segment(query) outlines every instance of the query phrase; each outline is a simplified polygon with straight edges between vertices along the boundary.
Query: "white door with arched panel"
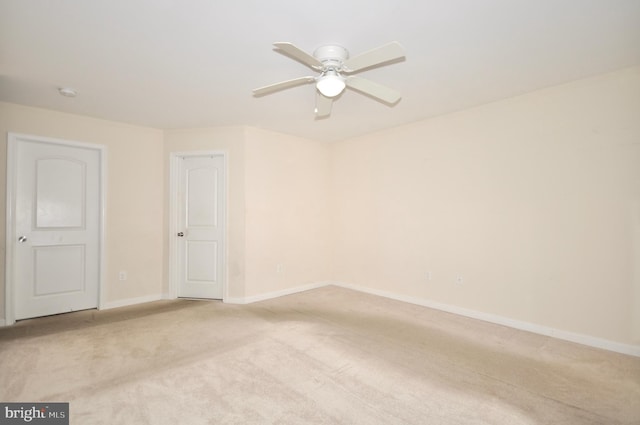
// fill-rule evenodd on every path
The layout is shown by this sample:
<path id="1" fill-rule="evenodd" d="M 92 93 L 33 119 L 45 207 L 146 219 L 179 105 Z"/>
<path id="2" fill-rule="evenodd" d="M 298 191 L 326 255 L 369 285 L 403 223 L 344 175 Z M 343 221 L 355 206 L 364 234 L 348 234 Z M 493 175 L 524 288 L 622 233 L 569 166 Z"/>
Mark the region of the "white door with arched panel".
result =
<path id="1" fill-rule="evenodd" d="M 225 159 L 223 155 L 208 154 L 176 156 L 172 164 L 176 181 L 172 198 L 176 204 L 174 209 L 176 217 L 175 225 L 171 236 L 176 247 L 174 263 L 178 297 L 193 298 L 222 299 L 224 291 L 225 267 L 224 269 L 225 206 Z"/>
<path id="2" fill-rule="evenodd" d="M 101 264 L 102 149 L 98 147 L 31 136 L 9 134 L 9 149 L 11 161 L 8 176 L 8 194 L 10 222 L 8 230 L 9 294 L 14 320 L 43 316 L 98 307 Z"/>

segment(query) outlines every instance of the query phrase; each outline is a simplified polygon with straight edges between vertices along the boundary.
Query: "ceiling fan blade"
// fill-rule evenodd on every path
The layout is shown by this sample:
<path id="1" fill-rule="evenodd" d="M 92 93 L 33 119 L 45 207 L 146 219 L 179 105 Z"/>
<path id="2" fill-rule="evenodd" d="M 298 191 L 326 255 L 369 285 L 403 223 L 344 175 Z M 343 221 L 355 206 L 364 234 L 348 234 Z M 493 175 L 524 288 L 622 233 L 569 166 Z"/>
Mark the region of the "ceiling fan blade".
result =
<path id="1" fill-rule="evenodd" d="M 314 82 L 316 78 L 312 76 L 308 76 L 304 77 L 301 77 L 262 87 L 254 89 L 253 92 L 253 96 L 261 96 L 277 91 L 309 83 Z"/>
<path id="2" fill-rule="evenodd" d="M 405 56 L 404 49 L 399 43 L 394 41 L 358 55 L 348 60 L 344 64 L 344 72 L 349 73 L 360 71 L 360 70 L 401 58 Z"/>
<path id="3" fill-rule="evenodd" d="M 348 87 L 355 90 L 390 104 L 395 104 L 400 100 L 401 94 L 397 91 L 385 86 L 357 76 L 347 76 L 345 82 Z"/>
<path id="4" fill-rule="evenodd" d="M 287 42 L 277 42 L 272 44 L 280 51 L 308 66 L 315 70 L 322 70 L 322 63 L 317 59 L 291 43 Z"/>
<path id="5" fill-rule="evenodd" d="M 316 97 L 315 114 L 316 118 L 323 118 L 329 116 L 331 112 L 332 107 L 333 99 L 325 96 L 320 93 L 320 92 L 316 90 Z"/>

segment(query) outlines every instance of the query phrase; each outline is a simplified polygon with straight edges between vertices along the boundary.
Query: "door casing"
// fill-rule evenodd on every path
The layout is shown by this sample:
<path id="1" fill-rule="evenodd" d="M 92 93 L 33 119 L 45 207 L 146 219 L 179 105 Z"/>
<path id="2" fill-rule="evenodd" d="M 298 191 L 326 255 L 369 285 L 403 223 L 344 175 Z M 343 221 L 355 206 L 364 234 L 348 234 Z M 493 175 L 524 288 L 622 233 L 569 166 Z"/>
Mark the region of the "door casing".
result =
<path id="1" fill-rule="evenodd" d="M 228 198 L 229 198 L 228 191 L 228 157 L 226 151 L 220 151 L 212 150 L 210 151 L 198 151 L 176 152 L 170 153 L 169 162 L 170 162 L 169 207 L 169 276 L 168 299 L 174 299 L 178 297 L 178 287 L 180 280 L 179 272 L 180 268 L 178 263 L 181 259 L 179 253 L 177 240 L 175 236 L 181 229 L 179 221 L 179 196 L 181 173 L 181 159 L 186 158 L 209 156 L 215 156 L 222 157 L 223 162 L 224 186 L 223 194 L 224 210 L 223 252 L 222 271 L 223 276 L 222 297 L 223 303 L 228 297 L 228 223 L 229 211 Z"/>
<path id="2" fill-rule="evenodd" d="M 100 202 L 99 213 L 99 248 L 98 309 L 102 309 L 104 305 L 104 290 L 106 257 L 105 244 L 106 198 L 106 180 L 107 174 L 106 147 L 102 145 L 31 135 L 9 132 L 7 138 L 7 170 L 6 193 L 6 221 L 5 284 L 5 325 L 11 325 L 15 323 L 14 272 L 14 258 L 17 239 L 15 216 L 15 202 L 18 166 L 17 161 L 18 144 L 21 140 L 55 144 L 70 147 L 75 147 L 94 150 L 98 151 L 100 159 L 100 193 L 99 198 Z"/>

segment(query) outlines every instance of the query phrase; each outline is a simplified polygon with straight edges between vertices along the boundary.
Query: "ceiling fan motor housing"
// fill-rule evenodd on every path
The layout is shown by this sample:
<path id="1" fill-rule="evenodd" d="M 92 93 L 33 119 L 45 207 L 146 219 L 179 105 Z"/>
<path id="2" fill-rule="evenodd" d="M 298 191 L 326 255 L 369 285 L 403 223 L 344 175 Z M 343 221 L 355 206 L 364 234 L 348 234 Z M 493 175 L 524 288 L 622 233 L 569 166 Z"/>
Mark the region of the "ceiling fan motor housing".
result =
<path id="1" fill-rule="evenodd" d="M 312 55 L 323 64 L 323 71 L 330 69 L 340 71 L 344 62 L 350 57 L 347 49 L 341 46 L 335 45 L 327 45 L 317 48 Z"/>

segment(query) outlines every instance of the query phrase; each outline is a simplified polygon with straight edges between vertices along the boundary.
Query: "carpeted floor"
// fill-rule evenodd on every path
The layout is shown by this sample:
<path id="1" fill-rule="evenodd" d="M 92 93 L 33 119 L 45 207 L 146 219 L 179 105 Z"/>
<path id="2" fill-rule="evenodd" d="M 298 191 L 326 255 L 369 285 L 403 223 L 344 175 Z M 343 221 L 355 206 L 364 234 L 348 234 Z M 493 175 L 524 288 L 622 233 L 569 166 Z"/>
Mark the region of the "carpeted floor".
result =
<path id="1" fill-rule="evenodd" d="M 0 401 L 69 401 L 71 424 L 361 424 L 365 425 L 388 424 L 640 424 L 640 359 L 583 346 L 336 287 L 324 288 L 244 306 L 208 301 L 166 301 L 100 312 L 93 310 L 19 322 L 13 327 L 0 328 Z"/>

